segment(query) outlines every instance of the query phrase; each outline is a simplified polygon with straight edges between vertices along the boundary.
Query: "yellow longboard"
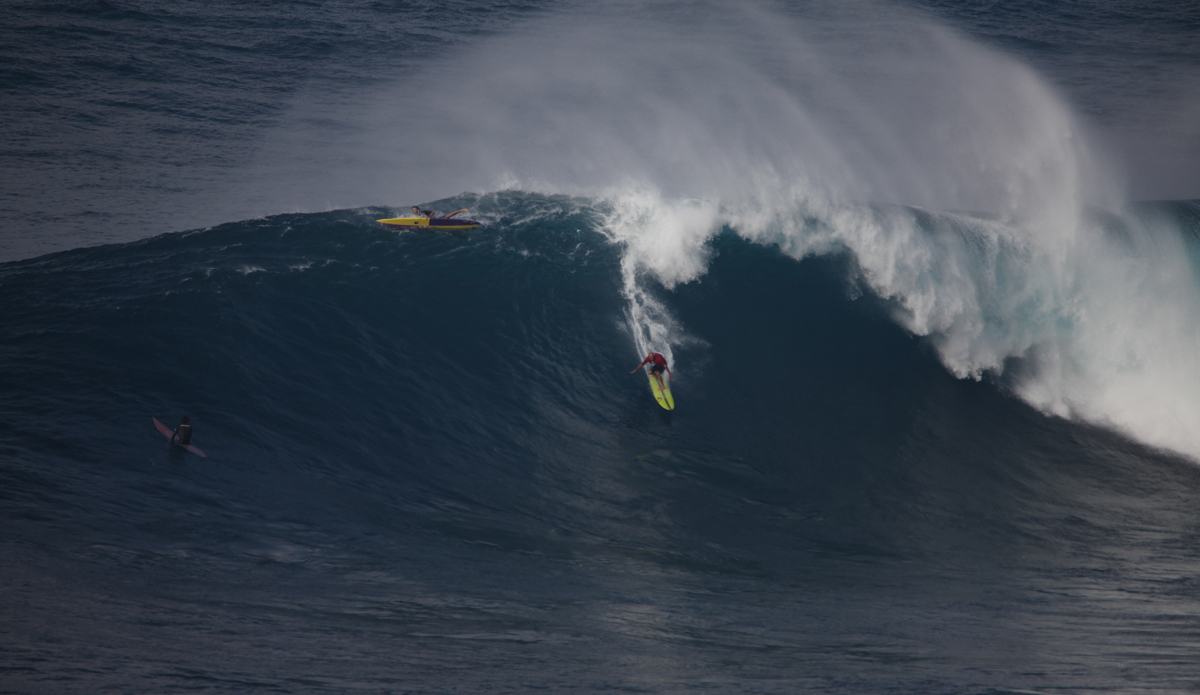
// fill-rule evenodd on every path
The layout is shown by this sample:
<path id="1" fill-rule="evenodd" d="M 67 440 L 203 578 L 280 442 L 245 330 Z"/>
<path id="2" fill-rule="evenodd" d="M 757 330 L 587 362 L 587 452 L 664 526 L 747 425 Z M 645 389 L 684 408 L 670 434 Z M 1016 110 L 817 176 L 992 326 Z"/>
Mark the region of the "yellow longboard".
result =
<path id="1" fill-rule="evenodd" d="M 475 228 L 481 226 L 481 223 L 472 220 L 453 218 L 441 218 L 410 217 L 406 218 L 393 218 L 376 220 L 380 223 L 392 227 L 408 229 L 451 230 L 459 230 Z"/>
<path id="2" fill-rule="evenodd" d="M 672 394 L 665 376 L 663 378 L 663 385 L 660 387 L 658 379 L 654 374 L 647 372 L 652 390 L 657 401 L 665 410 L 673 410 L 675 406 Z"/>

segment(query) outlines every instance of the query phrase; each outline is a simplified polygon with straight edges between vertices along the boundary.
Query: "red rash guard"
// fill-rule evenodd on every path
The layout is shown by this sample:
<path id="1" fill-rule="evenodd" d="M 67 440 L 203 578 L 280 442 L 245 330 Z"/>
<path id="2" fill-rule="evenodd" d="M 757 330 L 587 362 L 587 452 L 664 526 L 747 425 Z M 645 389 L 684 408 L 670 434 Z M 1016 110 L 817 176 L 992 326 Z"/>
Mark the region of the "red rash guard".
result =
<path id="1" fill-rule="evenodd" d="M 653 364 L 662 366 L 666 367 L 666 360 L 661 354 L 657 353 L 652 353 L 643 361 L 643 365 L 649 362 Z"/>

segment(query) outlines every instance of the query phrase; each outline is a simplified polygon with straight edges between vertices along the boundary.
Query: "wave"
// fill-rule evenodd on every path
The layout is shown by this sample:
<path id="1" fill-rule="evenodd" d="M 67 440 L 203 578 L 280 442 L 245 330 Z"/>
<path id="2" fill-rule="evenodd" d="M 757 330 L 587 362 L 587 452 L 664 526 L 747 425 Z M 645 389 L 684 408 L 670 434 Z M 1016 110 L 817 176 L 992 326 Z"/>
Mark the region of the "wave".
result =
<path id="1" fill-rule="evenodd" d="M 1106 148 L 1057 92 L 1029 67 L 909 11 L 867 2 L 793 8 L 774 3 L 712 3 L 692 13 L 673 5 L 566 7 L 474 44 L 362 99 L 351 135 L 318 138 L 301 124 L 322 121 L 323 112 L 300 101 L 281 141 L 265 146 L 255 180 L 279 180 L 286 191 L 257 190 L 280 210 L 314 199 L 359 204 L 455 189 L 535 191 L 596 201 L 601 232 L 622 248 L 624 313 L 639 353 L 652 348 L 669 355 L 694 337 L 645 289 L 647 280 L 674 289 L 706 274 L 714 237 L 725 229 L 800 259 L 848 250 L 867 292 L 890 301 L 895 322 L 934 343 L 943 364 L 959 378 L 992 376 L 1045 413 L 1106 425 L 1153 445 L 1197 455 L 1200 443 L 1189 427 L 1199 413 L 1191 394 L 1199 373 L 1187 353 L 1199 330 L 1190 249 L 1175 223 L 1132 207 Z"/>
<path id="2" fill-rule="evenodd" d="M 902 254 L 901 236 L 926 263 L 919 274 L 892 273 L 928 290 L 927 304 L 887 288 L 878 269 L 838 218 L 804 222 L 829 250 L 753 243 L 729 224 L 705 238 L 703 276 L 662 281 L 638 259 L 671 225 L 649 224 L 643 235 L 613 243 L 631 209 L 609 201 L 508 192 L 447 200 L 488 225 L 474 234 L 396 234 L 372 221 L 394 213 L 385 208 L 280 216 L 6 264 L 0 274 L 7 298 L 4 418 L 13 425 L 1 444 L 13 461 L 107 462 L 135 478 L 161 447 L 148 422 L 190 414 L 205 452 L 242 470 L 246 491 L 212 493 L 211 505 L 251 504 L 277 481 L 287 480 L 279 505 L 297 505 L 318 495 L 334 529 L 364 515 L 478 541 L 557 552 L 601 541 L 665 552 L 682 543 L 701 561 L 721 564 L 745 553 L 746 543 L 717 542 L 725 551 L 706 550 L 689 523 L 669 515 L 646 524 L 650 499 L 737 516 L 766 503 L 759 563 L 775 562 L 765 539 L 798 533 L 814 552 L 893 552 L 971 546 L 977 530 L 960 537 L 929 519 L 980 513 L 1001 526 L 1013 524 L 1010 506 L 1057 498 L 1063 489 L 1051 460 L 1081 458 L 1096 470 L 1115 466 L 1125 476 L 1154 453 L 1112 435 L 1043 416 L 1007 395 L 1010 389 L 1025 398 L 1064 374 L 1038 362 L 1055 351 L 1096 375 L 1115 347 L 1087 343 L 1104 303 L 1074 295 L 1075 323 L 1043 317 L 1049 303 L 1025 302 L 1043 290 L 1030 252 L 1004 240 L 999 221 L 887 207 L 845 212 Z M 679 410 L 661 411 L 631 369 L 641 357 L 639 343 L 670 348 Z M 1097 242 L 1129 250 L 1163 218 L 1198 225 L 1195 203 L 1149 206 L 1138 229 L 1108 225 Z M 981 362 L 978 354 L 1016 344 L 1013 331 L 1034 346 L 1018 357 Z M 978 370 L 979 381 L 953 376 L 958 345 L 971 346 L 959 367 Z M 1167 327 L 1140 344 L 1166 354 Z M 942 306 L 965 286 L 978 301 Z M 1132 338 L 1111 330 L 1121 348 Z M 918 340 L 919 319 L 932 326 Z"/>
<path id="3" fill-rule="evenodd" d="M 712 234 L 728 227 L 750 240 L 774 246 L 796 259 L 845 251 L 855 259 L 854 273 L 866 291 L 889 302 L 891 318 L 913 334 L 928 337 L 944 365 L 959 378 L 994 377 L 1029 403 L 1048 413 L 1111 426 L 1145 442 L 1196 456 L 1200 449 L 1191 424 L 1200 413 L 1191 395 L 1200 375 L 1189 348 L 1200 335 L 1200 309 L 1195 280 L 1196 203 L 1145 204 L 1114 212 L 1084 211 L 1061 236 L 1039 233 L 1020 220 L 978 214 L 938 213 L 902 206 L 803 206 L 771 220 L 713 207 L 686 205 L 678 213 L 663 203 L 648 206 L 634 200 L 606 222 L 629 250 L 626 265 L 627 292 L 634 306 L 641 305 L 635 281 L 643 272 L 669 287 L 700 277 Z"/>

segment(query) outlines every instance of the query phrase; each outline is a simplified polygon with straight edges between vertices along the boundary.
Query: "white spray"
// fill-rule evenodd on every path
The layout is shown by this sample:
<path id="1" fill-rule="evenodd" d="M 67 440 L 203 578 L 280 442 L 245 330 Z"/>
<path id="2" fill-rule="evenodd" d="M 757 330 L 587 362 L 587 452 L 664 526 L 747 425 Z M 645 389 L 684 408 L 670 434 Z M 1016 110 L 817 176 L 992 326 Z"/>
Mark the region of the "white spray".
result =
<path id="1" fill-rule="evenodd" d="M 341 156 L 365 149 L 343 140 L 307 155 L 325 170 L 352 170 L 353 204 L 507 185 L 540 192 L 585 195 L 611 203 L 604 231 L 625 248 L 623 267 L 629 322 L 640 357 L 652 348 L 670 357 L 683 332 L 643 283 L 649 276 L 668 289 L 704 274 L 712 235 L 727 224 L 752 241 L 777 245 L 793 257 L 850 249 L 874 292 L 895 301 L 902 326 L 933 341 L 948 369 L 965 378 L 1002 370 L 1012 357 L 1025 360 L 1017 393 L 1048 412 L 1110 424 L 1151 443 L 1200 456 L 1200 361 L 1191 354 L 1200 336 L 1200 295 L 1177 236 L 1142 228 L 1120 213 L 1122 197 L 1102 154 L 1062 100 L 1029 68 L 908 12 L 857 0 L 786 7 L 769 2 L 599 3 L 570 8 L 444 61 L 362 111 L 373 159 Z M 1107 210 L 1120 235 L 1089 221 L 1088 210 Z"/>

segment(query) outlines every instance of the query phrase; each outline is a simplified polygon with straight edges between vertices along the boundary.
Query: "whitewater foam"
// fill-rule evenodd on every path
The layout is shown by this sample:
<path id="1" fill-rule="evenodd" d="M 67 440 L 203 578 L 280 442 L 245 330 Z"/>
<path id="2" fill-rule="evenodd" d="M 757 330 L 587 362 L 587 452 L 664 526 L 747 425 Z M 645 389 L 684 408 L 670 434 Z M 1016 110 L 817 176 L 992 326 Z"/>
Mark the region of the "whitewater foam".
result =
<path id="1" fill-rule="evenodd" d="M 1146 230 L 1125 210 L 1118 173 L 1072 110 L 1046 81 L 1017 61 L 903 9 L 863 1 L 795 10 L 773 3 L 706 3 L 699 10 L 668 2 L 633 6 L 617 3 L 573 6 L 467 48 L 394 87 L 362 110 L 367 142 L 334 139 L 305 153 L 306 160 L 343 173 L 347 203 L 361 204 L 409 191 L 511 188 L 607 201 L 601 230 L 625 250 L 621 270 L 635 350 L 664 352 L 690 338 L 651 286 L 668 290 L 704 276 L 712 237 L 725 227 L 798 259 L 842 251 L 853 254 L 863 287 L 889 301 L 901 326 L 932 341 L 947 368 L 962 379 L 1000 374 L 1019 396 L 1047 412 L 1110 424 L 1149 442 L 1200 455 L 1200 440 L 1187 426 L 1200 404 L 1193 394 L 1197 369 L 1188 354 L 1200 324 L 1194 281 L 1170 230 Z M 1132 246 L 1115 242 L 1089 211 L 1104 211 L 1136 236 Z M 403 109 L 413 94 L 422 94 L 424 109 Z M 396 172 L 396 160 L 428 163 Z M 326 176 L 320 183 L 323 196 L 336 197 Z"/>

